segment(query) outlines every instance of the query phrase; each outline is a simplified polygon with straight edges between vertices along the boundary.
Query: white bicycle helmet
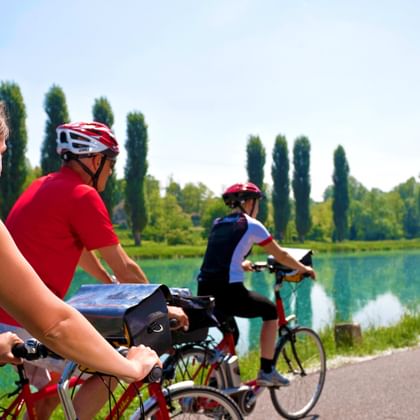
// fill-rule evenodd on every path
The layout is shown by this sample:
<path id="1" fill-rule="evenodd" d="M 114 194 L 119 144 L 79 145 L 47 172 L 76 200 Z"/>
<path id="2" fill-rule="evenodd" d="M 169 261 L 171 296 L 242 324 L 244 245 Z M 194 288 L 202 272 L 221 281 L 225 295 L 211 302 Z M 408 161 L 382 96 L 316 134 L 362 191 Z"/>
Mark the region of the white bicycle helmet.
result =
<path id="1" fill-rule="evenodd" d="M 117 141 L 111 129 L 104 124 L 96 122 L 76 122 L 61 125 L 57 127 L 57 153 L 66 160 L 79 157 L 88 157 L 98 153 L 104 154 L 105 156 L 114 157 L 119 154 L 119 149 Z"/>
<path id="2" fill-rule="evenodd" d="M 115 161 L 119 151 L 118 143 L 111 129 L 104 124 L 96 122 L 72 122 L 74 123 L 63 124 L 57 127 L 57 152 L 64 161 L 74 160 L 92 179 L 92 185 L 96 190 L 98 186 L 98 180 L 101 173 L 107 160 Z M 85 158 L 92 157 L 99 154 L 102 155 L 101 163 L 98 169 L 94 172 L 80 159 Z"/>

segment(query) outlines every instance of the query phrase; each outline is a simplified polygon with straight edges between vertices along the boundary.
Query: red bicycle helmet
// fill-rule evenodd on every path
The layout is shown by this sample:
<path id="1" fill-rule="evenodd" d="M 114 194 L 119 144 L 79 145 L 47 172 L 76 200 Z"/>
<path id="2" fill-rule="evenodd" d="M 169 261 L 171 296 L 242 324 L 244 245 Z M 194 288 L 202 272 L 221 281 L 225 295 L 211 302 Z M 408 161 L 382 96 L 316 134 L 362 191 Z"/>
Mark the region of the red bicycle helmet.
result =
<path id="1" fill-rule="evenodd" d="M 104 124 L 96 122 L 72 122 L 74 123 L 63 124 L 57 127 L 57 153 L 64 158 L 69 158 L 72 154 L 74 158 L 79 157 L 87 157 L 99 153 L 109 157 L 114 157 L 118 155 L 119 149 L 117 141 L 114 134 L 110 128 Z"/>
<path id="2" fill-rule="evenodd" d="M 222 197 L 226 205 L 232 208 L 240 206 L 240 204 L 249 199 L 262 199 L 263 195 L 262 191 L 254 184 L 250 182 L 246 183 L 238 183 L 231 186 L 226 189 L 223 194 Z"/>

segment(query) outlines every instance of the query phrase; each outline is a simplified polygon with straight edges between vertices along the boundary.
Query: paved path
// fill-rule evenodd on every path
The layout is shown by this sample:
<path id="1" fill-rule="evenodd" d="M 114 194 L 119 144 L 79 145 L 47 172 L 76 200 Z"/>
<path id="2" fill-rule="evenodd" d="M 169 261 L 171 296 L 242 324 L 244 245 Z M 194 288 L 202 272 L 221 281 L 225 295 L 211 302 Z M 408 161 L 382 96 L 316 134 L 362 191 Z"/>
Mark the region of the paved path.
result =
<path id="1" fill-rule="evenodd" d="M 306 419 L 335 420 L 412 420 L 420 420 L 420 348 L 400 351 L 358 363 L 348 364 L 334 369 L 330 368 L 327 373 L 326 381 L 322 395 L 317 405 Z M 256 408 L 253 414 L 246 419 L 252 420 L 272 420 L 280 417 L 275 411 L 271 403 L 269 394 L 266 390 L 258 399 Z"/>

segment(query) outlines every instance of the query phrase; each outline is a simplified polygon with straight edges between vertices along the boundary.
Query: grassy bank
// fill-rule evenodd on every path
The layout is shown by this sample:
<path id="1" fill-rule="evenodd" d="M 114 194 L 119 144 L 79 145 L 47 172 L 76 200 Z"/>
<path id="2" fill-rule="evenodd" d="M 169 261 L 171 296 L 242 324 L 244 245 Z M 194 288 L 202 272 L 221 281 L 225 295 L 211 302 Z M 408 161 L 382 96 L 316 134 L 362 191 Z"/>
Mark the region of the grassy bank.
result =
<path id="1" fill-rule="evenodd" d="M 388 327 L 368 328 L 362 332 L 362 338 L 361 342 L 352 346 L 344 347 L 337 347 L 334 338 L 334 333 L 333 328 L 328 328 L 321 332 L 320 334 L 326 353 L 329 362 L 339 357 L 358 357 L 379 354 L 387 350 L 404 348 L 416 346 L 420 343 L 420 314 L 412 315 L 407 314 L 402 318 L 398 324 Z M 257 351 L 253 351 L 242 357 L 240 361 L 241 373 L 244 379 L 251 379 L 256 376 L 259 365 L 259 355 Z"/>
<path id="2" fill-rule="evenodd" d="M 420 239 L 414 239 L 412 240 L 378 241 L 348 241 L 337 243 L 317 242 L 309 241 L 302 243 L 282 243 L 283 247 L 311 249 L 318 253 L 362 252 L 420 249 Z M 151 259 L 164 258 L 185 258 L 194 257 L 201 258 L 204 254 L 206 246 L 204 242 L 198 245 L 177 245 L 171 246 L 164 243 L 160 243 L 144 241 L 141 246 L 134 246 L 128 234 L 125 232 L 120 237 L 123 246 L 127 253 L 133 258 L 147 258 Z M 253 248 L 253 254 L 264 253 L 258 246 Z"/>

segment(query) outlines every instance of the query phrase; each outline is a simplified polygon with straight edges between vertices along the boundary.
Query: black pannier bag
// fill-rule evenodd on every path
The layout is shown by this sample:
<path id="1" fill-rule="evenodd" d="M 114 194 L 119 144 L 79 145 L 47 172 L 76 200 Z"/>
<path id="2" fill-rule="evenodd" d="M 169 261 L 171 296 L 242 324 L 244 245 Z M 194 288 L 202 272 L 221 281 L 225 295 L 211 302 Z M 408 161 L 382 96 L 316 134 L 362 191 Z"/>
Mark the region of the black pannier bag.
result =
<path id="1" fill-rule="evenodd" d="M 109 341 L 122 345 L 132 346 L 141 344 L 152 347 L 159 355 L 171 348 L 171 336 L 168 317 L 167 302 L 170 298 L 170 292 L 166 286 L 158 284 L 92 284 L 82 285 L 72 298 L 66 301 L 84 315 L 101 334 Z"/>
<path id="2" fill-rule="evenodd" d="M 172 344 L 178 344 L 190 342 L 197 342 L 205 340 L 208 334 L 209 327 L 218 326 L 219 324 L 213 313 L 215 302 L 214 297 L 210 296 L 192 296 L 191 291 L 186 288 L 169 288 L 172 296 L 172 305 L 181 307 L 187 315 L 189 319 L 189 327 L 188 331 L 183 331 L 182 329 L 172 330 Z"/>

